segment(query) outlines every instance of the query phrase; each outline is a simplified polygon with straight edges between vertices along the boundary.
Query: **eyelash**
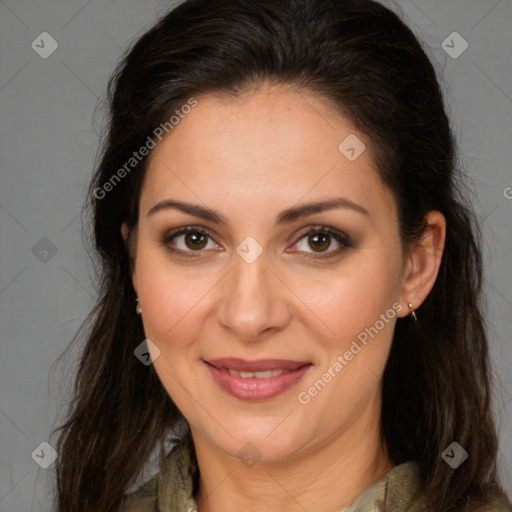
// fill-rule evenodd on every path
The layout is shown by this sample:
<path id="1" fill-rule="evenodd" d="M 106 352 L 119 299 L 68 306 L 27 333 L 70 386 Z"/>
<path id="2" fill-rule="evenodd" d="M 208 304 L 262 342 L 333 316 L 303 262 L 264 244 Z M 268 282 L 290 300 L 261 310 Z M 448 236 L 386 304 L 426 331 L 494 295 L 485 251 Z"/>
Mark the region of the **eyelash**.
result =
<path id="1" fill-rule="evenodd" d="M 346 249 L 353 247 L 352 243 L 349 237 L 337 230 L 328 226 L 317 226 L 300 233 L 298 240 L 294 245 L 307 236 L 318 234 L 327 234 L 334 238 L 341 246 L 337 249 L 328 251 L 312 256 L 307 256 L 307 258 L 318 259 L 327 258 L 331 258 L 338 255 Z M 161 241 L 162 245 L 171 252 L 176 253 L 185 257 L 194 258 L 199 257 L 189 253 L 199 253 L 203 250 L 191 251 L 184 251 L 180 249 L 173 248 L 168 244 L 175 238 L 180 235 L 192 233 L 198 233 L 207 236 L 213 240 L 212 234 L 208 229 L 201 226 L 185 226 L 165 235 Z"/>

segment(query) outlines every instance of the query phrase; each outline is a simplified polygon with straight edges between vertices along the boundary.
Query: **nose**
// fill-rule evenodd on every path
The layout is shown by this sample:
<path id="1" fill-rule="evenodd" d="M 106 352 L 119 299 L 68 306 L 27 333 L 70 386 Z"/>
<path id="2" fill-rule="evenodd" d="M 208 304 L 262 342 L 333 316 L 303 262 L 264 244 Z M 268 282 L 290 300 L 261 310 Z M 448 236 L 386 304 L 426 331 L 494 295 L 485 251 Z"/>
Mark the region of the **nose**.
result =
<path id="1" fill-rule="evenodd" d="M 256 342 L 265 339 L 270 335 L 284 329 L 291 319 L 291 310 L 289 299 L 292 294 L 283 281 L 269 265 L 264 253 L 255 260 L 249 263 L 235 253 L 233 267 L 226 277 L 217 308 L 217 320 L 225 330 L 229 330 L 232 336 L 243 341 Z"/>

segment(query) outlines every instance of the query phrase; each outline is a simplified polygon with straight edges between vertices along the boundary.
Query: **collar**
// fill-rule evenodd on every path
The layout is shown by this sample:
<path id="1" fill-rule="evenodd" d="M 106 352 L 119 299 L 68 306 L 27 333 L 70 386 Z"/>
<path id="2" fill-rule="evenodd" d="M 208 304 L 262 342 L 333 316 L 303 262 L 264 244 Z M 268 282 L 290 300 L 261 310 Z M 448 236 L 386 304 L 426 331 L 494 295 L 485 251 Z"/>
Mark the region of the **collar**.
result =
<path id="1" fill-rule="evenodd" d="M 194 482 L 197 481 L 198 471 L 194 447 L 189 432 L 175 446 L 171 453 L 160 461 L 160 472 L 135 492 L 126 497 L 121 512 L 197 512 L 194 496 Z M 425 504 L 421 495 L 422 486 L 419 467 L 416 462 L 405 462 L 396 466 L 369 487 L 351 504 L 338 512 L 419 512 L 424 510 Z M 504 493 L 498 489 L 494 489 L 491 497 L 484 507 L 477 510 L 495 512 L 512 512 L 511 504 Z M 476 508 L 470 507 L 473 512 Z"/>
<path id="2" fill-rule="evenodd" d="M 405 462 L 393 468 L 381 478 L 364 491 L 353 503 L 338 512 L 414 512 L 422 510 L 422 501 L 416 495 L 421 487 L 418 464 L 411 462 Z M 166 458 L 158 477 L 157 503 L 159 512 L 197 512 L 196 506 L 193 496 L 194 482 L 197 475 L 195 454 L 190 436 L 186 436 L 183 441 L 178 444 Z"/>

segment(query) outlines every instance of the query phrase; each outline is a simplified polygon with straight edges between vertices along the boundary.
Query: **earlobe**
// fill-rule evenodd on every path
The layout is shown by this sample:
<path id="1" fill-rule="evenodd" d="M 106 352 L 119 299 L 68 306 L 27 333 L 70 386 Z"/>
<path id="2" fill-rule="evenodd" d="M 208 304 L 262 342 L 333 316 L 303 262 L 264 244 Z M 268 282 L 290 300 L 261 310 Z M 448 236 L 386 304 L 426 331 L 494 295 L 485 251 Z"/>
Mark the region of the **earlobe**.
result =
<path id="1" fill-rule="evenodd" d="M 401 290 L 400 303 L 404 306 L 400 316 L 406 316 L 411 312 L 410 303 L 415 310 L 419 308 L 434 286 L 440 267 L 445 243 L 446 231 L 446 220 L 443 214 L 438 211 L 430 211 L 426 216 L 427 226 L 421 239 L 410 251 Z"/>

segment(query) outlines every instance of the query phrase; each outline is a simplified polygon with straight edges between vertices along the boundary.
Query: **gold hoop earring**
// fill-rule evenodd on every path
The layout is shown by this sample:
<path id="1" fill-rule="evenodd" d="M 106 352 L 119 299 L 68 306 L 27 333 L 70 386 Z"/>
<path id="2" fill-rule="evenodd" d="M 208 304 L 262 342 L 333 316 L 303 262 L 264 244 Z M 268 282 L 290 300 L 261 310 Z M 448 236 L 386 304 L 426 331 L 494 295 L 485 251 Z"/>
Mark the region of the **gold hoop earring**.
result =
<path id="1" fill-rule="evenodd" d="M 408 305 L 411 311 L 410 315 L 411 315 L 414 322 L 417 323 L 418 319 L 417 320 L 417 315 L 416 315 L 414 307 L 409 303 Z"/>
<path id="2" fill-rule="evenodd" d="M 142 313 L 142 309 L 139 303 L 139 299 L 137 297 L 136 302 L 136 313 L 139 315 L 143 314 Z"/>

